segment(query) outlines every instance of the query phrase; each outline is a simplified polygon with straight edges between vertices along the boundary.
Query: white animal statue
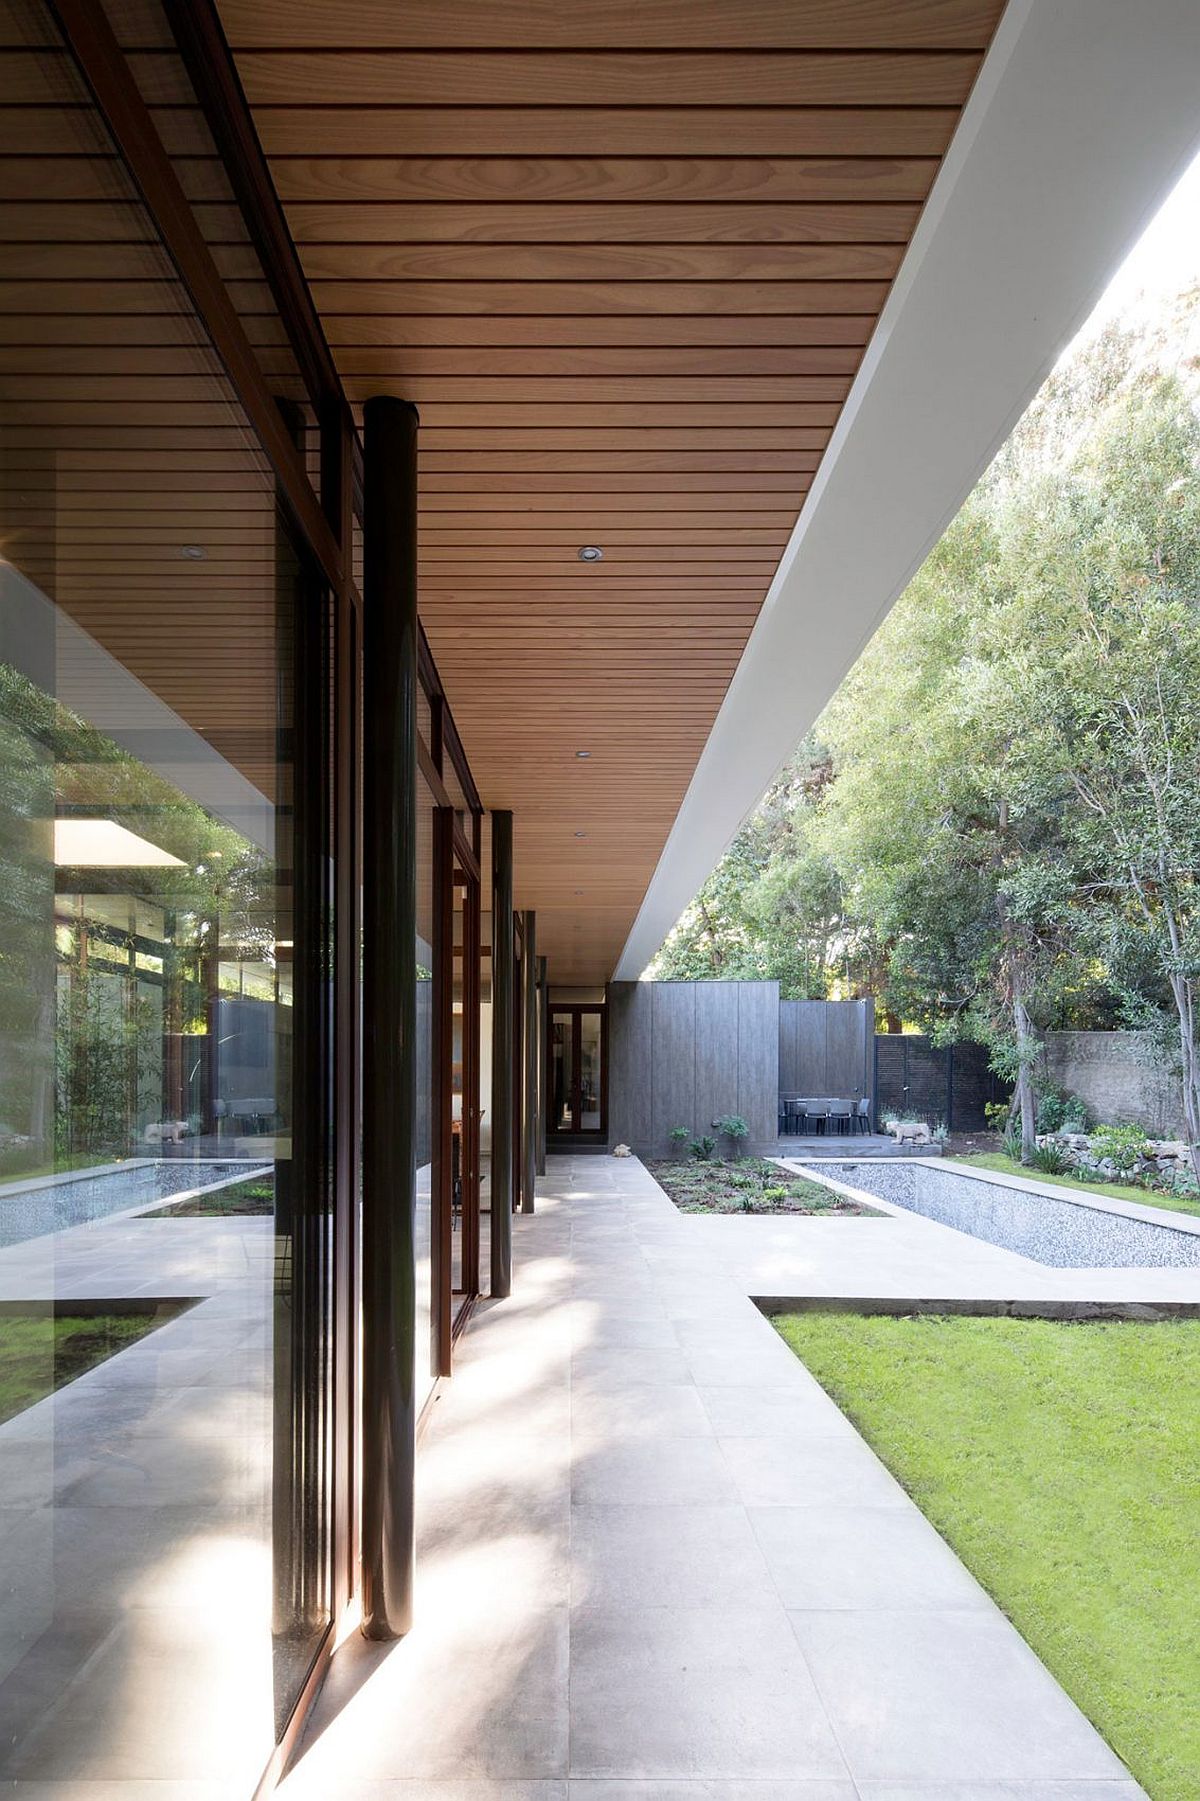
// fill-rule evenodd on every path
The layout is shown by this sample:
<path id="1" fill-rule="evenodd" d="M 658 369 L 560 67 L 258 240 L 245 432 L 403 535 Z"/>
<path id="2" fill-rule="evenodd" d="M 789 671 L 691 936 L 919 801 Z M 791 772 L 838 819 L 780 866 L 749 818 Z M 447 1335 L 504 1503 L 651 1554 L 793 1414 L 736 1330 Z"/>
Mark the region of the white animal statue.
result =
<path id="1" fill-rule="evenodd" d="M 148 1143 L 164 1143 L 181 1144 L 187 1129 L 187 1120 L 166 1120 L 159 1122 L 151 1122 L 146 1126 L 145 1137 Z"/>
<path id="2" fill-rule="evenodd" d="M 921 1121 L 903 1121 L 896 1119 L 889 1119 L 884 1122 L 886 1131 L 892 1135 L 898 1144 L 910 1143 L 927 1144 L 932 1143 L 932 1135 L 927 1124 Z"/>
<path id="3" fill-rule="evenodd" d="M 631 1149 L 627 1144 L 621 1143 L 614 1147 L 612 1154 L 615 1157 L 629 1158 L 632 1154 Z"/>

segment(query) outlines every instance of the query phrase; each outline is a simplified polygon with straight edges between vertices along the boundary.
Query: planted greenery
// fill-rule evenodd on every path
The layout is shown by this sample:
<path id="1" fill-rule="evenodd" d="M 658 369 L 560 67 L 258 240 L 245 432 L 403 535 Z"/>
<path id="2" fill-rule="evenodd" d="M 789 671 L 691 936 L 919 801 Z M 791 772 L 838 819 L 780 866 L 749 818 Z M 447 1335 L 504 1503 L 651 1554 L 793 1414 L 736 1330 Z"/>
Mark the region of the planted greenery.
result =
<path id="1" fill-rule="evenodd" d="M 275 1203 L 273 1176 L 269 1173 L 198 1194 L 181 1201 L 153 1209 L 141 1217 L 158 1218 L 168 1215 L 192 1217 L 273 1216 Z"/>
<path id="2" fill-rule="evenodd" d="M 1200 1715 L 1195 1706 L 1200 1634 L 1195 1597 L 1200 1580 L 1200 1538 L 1195 1529 L 1195 1499 L 1200 1483 L 1193 1401 L 1200 1381 L 1200 1320 L 1154 1324 L 931 1317 L 889 1318 L 807 1313 L 776 1319 L 780 1331 L 1156 1801 L 1192 1801 L 1200 1768 Z"/>
<path id="3" fill-rule="evenodd" d="M 152 1310 L 134 1312 L 114 1311 L 53 1316 L 33 1302 L 29 1313 L 0 1313 L 0 1422 L 11 1418 L 185 1311 L 188 1301 L 158 1303 Z"/>
<path id="4" fill-rule="evenodd" d="M 1056 1109 L 1038 1126 L 1041 1037 L 1051 1027 L 1134 1028 L 1149 1033 L 1156 1066 L 1179 1077 L 1195 1180 L 1200 1187 L 1200 637 L 1200 413 L 1195 365 L 1179 348 L 1200 322 L 1200 294 L 1191 294 L 1161 334 L 1149 326 L 1105 332 L 1057 370 L 818 722 L 669 937 L 651 971 L 659 979 L 777 978 L 786 997 L 875 993 L 891 1030 L 913 1023 L 942 1041 L 968 1037 L 988 1045 L 993 1070 L 1016 1089 L 1014 1128 L 1025 1163 Z M 1061 1127 L 1079 1119 L 1065 1104 L 1057 1108 Z"/>
<path id="5" fill-rule="evenodd" d="M 844 1198 L 829 1188 L 786 1170 L 768 1159 L 747 1159 L 731 1164 L 704 1160 L 691 1162 L 650 1162 L 647 1167 L 679 1210 L 688 1213 L 778 1213 L 816 1215 L 863 1215 L 876 1211 Z"/>

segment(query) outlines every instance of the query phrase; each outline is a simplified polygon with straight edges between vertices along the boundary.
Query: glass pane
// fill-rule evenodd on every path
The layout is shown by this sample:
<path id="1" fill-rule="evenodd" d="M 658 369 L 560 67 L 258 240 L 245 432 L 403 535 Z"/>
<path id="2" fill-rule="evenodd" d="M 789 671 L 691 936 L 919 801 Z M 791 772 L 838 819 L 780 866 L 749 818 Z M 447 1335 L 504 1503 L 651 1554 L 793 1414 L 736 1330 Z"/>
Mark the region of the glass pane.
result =
<path id="1" fill-rule="evenodd" d="M 52 144 L 88 203 L 57 195 L 5 208 L 0 351 L 11 356 L 0 408 L 0 1333 L 0 1777 L 50 1787 L 102 1777 L 130 1793 L 150 1780 L 202 1778 L 250 1794 L 329 1622 L 329 1322 L 331 1287 L 327 1019 L 329 821 L 322 811 L 326 676 L 322 597 L 305 587 L 278 517 L 272 476 L 131 185 L 61 52 L 48 50 L 28 115 L 0 129 L 0 150 L 12 164 Z"/>
<path id="2" fill-rule="evenodd" d="M 434 1128 L 433 1108 L 434 874 L 433 847 L 434 799 L 423 780 L 418 778 L 417 813 L 417 984 L 416 1007 L 417 1076 L 416 1329 L 416 1399 L 419 1408 L 433 1385 L 432 1332 L 432 1225 L 431 1202 L 432 1155 Z"/>
<path id="3" fill-rule="evenodd" d="M 574 1078 L 572 1038 L 573 1018 L 572 1014 L 553 1014 L 551 1021 L 551 1061 L 550 1078 L 551 1100 L 550 1111 L 551 1129 L 558 1132 L 569 1132 L 573 1130 L 573 1084 Z"/>
<path id="4" fill-rule="evenodd" d="M 452 932 L 455 947 L 452 997 L 451 1098 L 452 1120 L 452 1198 L 451 1279 L 452 1293 L 461 1294 L 465 1291 L 463 1264 L 465 1176 L 463 1152 L 464 1042 L 465 1021 L 464 1000 L 465 886 L 456 868 L 453 885 L 453 909 Z"/>
<path id="5" fill-rule="evenodd" d="M 598 1012 L 583 1011 L 580 1015 L 581 1030 L 580 1045 L 580 1086 L 581 1130 L 586 1131 L 599 1131 L 601 1124 L 601 1088 L 602 1070 L 601 1047 L 602 1017 Z"/>

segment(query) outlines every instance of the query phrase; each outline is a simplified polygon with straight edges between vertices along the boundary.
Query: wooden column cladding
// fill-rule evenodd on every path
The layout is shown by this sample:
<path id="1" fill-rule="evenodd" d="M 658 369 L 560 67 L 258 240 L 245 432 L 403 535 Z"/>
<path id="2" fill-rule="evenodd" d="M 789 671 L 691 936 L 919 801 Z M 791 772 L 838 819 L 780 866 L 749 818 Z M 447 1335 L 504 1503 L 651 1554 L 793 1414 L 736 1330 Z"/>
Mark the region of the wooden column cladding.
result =
<path id="1" fill-rule="evenodd" d="M 411 1625 L 414 1552 L 416 1102 L 417 635 L 415 543 L 416 411 L 403 402 L 382 396 L 367 407 L 364 459 L 365 482 L 363 651 L 364 679 L 362 1176 L 362 1628 L 367 1637 L 389 1639 Z"/>

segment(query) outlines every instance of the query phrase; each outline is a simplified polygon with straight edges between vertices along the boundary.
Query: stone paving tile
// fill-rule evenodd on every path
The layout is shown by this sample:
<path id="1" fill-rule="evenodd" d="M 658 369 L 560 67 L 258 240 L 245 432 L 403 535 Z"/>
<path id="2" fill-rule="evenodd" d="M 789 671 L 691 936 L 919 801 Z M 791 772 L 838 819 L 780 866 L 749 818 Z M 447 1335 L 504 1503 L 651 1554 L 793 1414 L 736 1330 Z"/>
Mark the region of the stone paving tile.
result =
<path id="1" fill-rule="evenodd" d="M 745 1268 L 674 1208 L 635 1160 L 552 1159 L 535 1217 L 517 1219 L 514 1300 L 477 1311 L 421 1449 L 418 1620 L 411 1637 L 387 1653 L 350 1639 L 339 1653 L 283 1801 L 880 1801 L 1135 1801 L 1137 1786 L 747 1297 Z M 903 1236 L 905 1221 L 783 1222 L 832 1232 L 859 1224 Z"/>

